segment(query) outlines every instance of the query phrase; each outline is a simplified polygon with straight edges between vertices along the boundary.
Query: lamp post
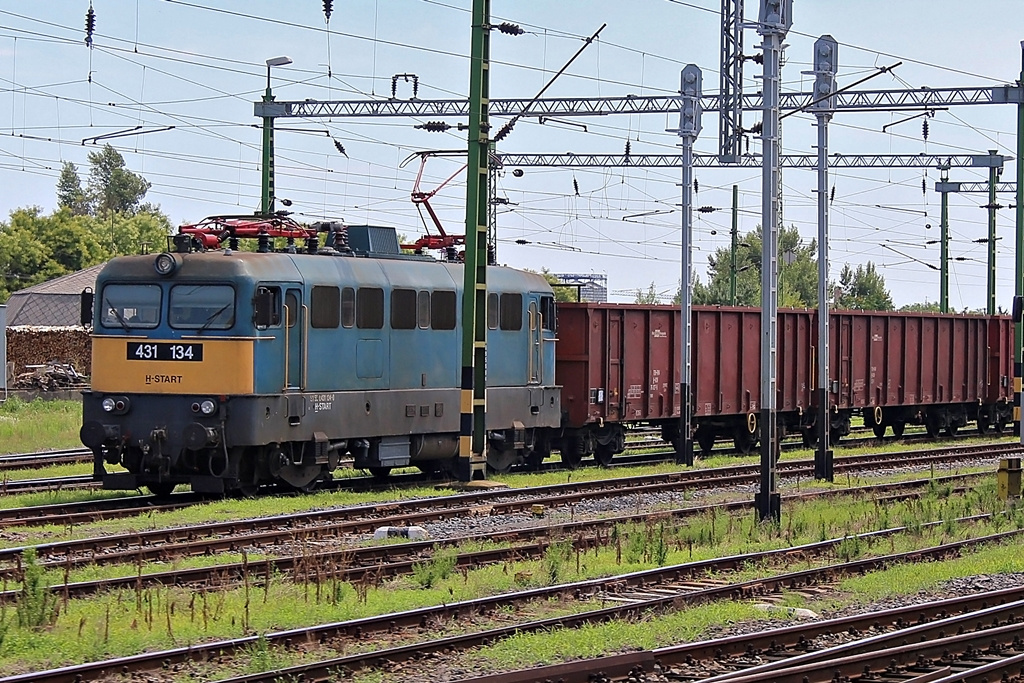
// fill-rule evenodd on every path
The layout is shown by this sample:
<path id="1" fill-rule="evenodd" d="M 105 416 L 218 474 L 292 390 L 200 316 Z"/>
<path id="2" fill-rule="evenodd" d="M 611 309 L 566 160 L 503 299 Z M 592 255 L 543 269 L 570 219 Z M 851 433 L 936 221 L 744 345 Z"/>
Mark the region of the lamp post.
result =
<path id="1" fill-rule="evenodd" d="M 262 192 L 261 215 L 270 215 L 274 209 L 274 176 L 273 165 L 274 161 L 273 146 L 273 116 L 263 116 L 262 177 Z M 271 88 L 271 67 L 291 64 L 293 60 L 285 55 L 266 60 L 267 72 L 267 82 L 265 94 L 262 99 L 264 103 L 274 102 L 274 98 Z"/>

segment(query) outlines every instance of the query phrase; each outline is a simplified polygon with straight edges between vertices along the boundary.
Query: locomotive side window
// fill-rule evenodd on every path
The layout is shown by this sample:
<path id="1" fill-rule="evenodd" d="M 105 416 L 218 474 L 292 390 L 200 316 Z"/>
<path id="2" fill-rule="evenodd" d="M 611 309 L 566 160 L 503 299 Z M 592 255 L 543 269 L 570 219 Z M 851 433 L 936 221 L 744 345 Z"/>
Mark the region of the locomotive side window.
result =
<path id="1" fill-rule="evenodd" d="M 409 289 L 399 289 L 397 288 L 392 291 L 391 300 L 391 329 L 402 330 L 414 329 L 416 326 L 416 291 Z"/>
<path id="2" fill-rule="evenodd" d="M 356 296 L 356 324 L 359 329 L 382 329 L 384 325 L 384 291 L 380 288 L 363 287 L 358 289 Z"/>
<path id="3" fill-rule="evenodd" d="M 257 328 L 264 329 L 281 324 L 281 288 L 275 287 L 258 286 L 254 302 L 254 322 Z"/>
<path id="4" fill-rule="evenodd" d="M 523 299 L 521 294 L 517 293 L 506 293 L 500 295 L 500 330 L 518 331 L 522 329 L 523 321 Z"/>
<path id="5" fill-rule="evenodd" d="M 557 328 L 556 312 L 554 298 L 545 296 L 541 298 L 541 311 L 543 323 L 543 328 L 554 332 Z"/>
<path id="6" fill-rule="evenodd" d="M 159 324 L 162 293 L 159 285 L 143 285 L 109 284 L 104 287 L 101 300 L 101 322 L 105 327 L 129 329 L 134 328 L 154 328 Z"/>
<path id="7" fill-rule="evenodd" d="M 234 290 L 230 285 L 176 285 L 170 289 L 169 320 L 171 327 L 181 329 L 230 329 L 235 323 Z"/>
<path id="8" fill-rule="evenodd" d="M 441 290 L 433 292 L 431 299 L 431 325 L 433 330 L 451 330 L 455 329 L 456 317 L 456 295 L 454 291 L 450 290 Z"/>
<path id="9" fill-rule="evenodd" d="M 431 295 L 429 291 L 420 291 L 417 295 L 417 326 L 421 329 L 429 329 L 431 321 Z"/>
<path id="10" fill-rule="evenodd" d="M 355 324 L 355 307 L 356 301 L 354 288 L 348 287 L 342 288 L 341 299 L 341 308 L 342 326 L 346 328 L 352 328 Z"/>
<path id="11" fill-rule="evenodd" d="M 311 292 L 311 327 L 316 328 L 337 328 L 340 323 L 340 291 L 338 287 L 332 286 L 313 286 Z"/>
<path id="12" fill-rule="evenodd" d="M 488 293 L 487 312 L 488 328 L 492 330 L 498 329 L 499 322 L 498 311 L 498 306 L 499 302 L 497 293 Z"/>

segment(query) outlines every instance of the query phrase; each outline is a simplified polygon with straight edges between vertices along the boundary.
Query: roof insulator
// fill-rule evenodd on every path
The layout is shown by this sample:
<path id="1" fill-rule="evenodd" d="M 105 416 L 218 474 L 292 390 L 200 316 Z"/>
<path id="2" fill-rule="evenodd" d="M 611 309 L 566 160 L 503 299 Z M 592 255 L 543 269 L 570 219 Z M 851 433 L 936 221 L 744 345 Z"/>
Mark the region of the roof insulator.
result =
<path id="1" fill-rule="evenodd" d="M 339 153 L 348 158 L 347 153 L 342 143 L 338 140 L 332 138 L 334 145 Z"/>

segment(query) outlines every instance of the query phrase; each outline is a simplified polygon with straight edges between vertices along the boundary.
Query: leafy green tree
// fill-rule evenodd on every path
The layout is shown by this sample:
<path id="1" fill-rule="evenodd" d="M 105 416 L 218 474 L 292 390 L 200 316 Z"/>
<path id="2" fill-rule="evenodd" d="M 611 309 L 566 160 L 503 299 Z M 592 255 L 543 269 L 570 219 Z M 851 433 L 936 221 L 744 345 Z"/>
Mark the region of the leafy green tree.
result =
<path id="1" fill-rule="evenodd" d="M 82 187 L 77 167 L 71 161 L 67 161 L 63 164 L 57 185 L 57 201 L 59 207 L 66 208 L 75 215 L 85 215 L 91 212 L 90 204 L 85 191 Z"/>
<path id="2" fill-rule="evenodd" d="M 88 182 L 88 193 L 93 205 L 95 214 L 104 216 L 111 212 L 123 213 L 132 215 L 139 210 L 141 202 L 151 185 L 146 179 L 126 168 L 123 156 L 107 143 L 101 150 L 88 153 L 90 172 Z"/>
<path id="3" fill-rule="evenodd" d="M 814 239 L 805 245 L 796 226 L 780 228 L 778 249 L 779 275 L 779 305 L 783 307 L 812 307 L 817 305 L 817 245 Z M 760 306 L 760 295 L 762 232 L 759 225 L 753 231 L 739 236 L 736 257 L 736 305 L 747 306 Z M 694 304 L 730 305 L 731 245 L 717 249 L 709 259 L 708 280 L 706 284 L 696 278 L 694 286 Z"/>
<path id="4" fill-rule="evenodd" d="M 885 285 L 884 277 L 876 271 L 874 264 L 870 261 L 863 265 L 858 265 L 856 269 L 852 269 L 849 265 L 844 265 L 840 275 L 839 283 L 842 289 L 838 296 L 835 304 L 836 308 L 866 310 L 893 310 L 894 306 L 890 295 Z"/>
<path id="5" fill-rule="evenodd" d="M 647 291 L 645 292 L 640 289 L 636 290 L 634 303 L 637 304 L 647 305 L 660 304 L 661 302 L 655 287 L 655 283 L 652 281 Z"/>
<path id="6" fill-rule="evenodd" d="M 557 276 L 544 267 L 539 274 L 551 285 L 554 293 L 554 297 L 557 302 L 579 302 L 579 291 L 578 287 L 566 285 L 559 280 Z M 529 269 L 526 269 L 530 272 L 536 272 Z"/>
<path id="7" fill-rule="evenodd" d="M 904 312 L 932 312 L 936 313 L 940 312 L 940 306 L 938 302 L 931 302 L 926 299 L 924 302 L 919 302 L 905 305 L 900 307 L 899 311 Z"/>

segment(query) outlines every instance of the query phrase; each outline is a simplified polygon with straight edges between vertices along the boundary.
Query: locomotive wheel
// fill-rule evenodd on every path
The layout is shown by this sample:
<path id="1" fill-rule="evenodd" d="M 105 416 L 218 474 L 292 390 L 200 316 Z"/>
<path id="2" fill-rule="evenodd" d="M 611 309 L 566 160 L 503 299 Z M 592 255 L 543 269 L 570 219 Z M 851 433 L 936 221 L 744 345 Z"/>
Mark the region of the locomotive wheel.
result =
<path id="1" fill-rule="evenodd" d="M 902 438 L 904 434 L 906 423 L 904 422 L 894 422 L 892 425 L 892 429 L 894 436 L 898 439 Z"/>
<path id="2" fill-rule="evenodd" d="M 151 493 L 153 495 L 158 498 L 167 498 L 172 494 L 176 486 L 176 484 L 169 482 L 156 482 L 154 483 L 147 484 L 147 488 Z"/>
<path id="3" fill-rule="evenodd" d="M 602 467 L 608 467 L 612 462 L 615 453 L 612 445 L 602 445 L 599 443 L 595 446 L 594 459 L 597 464 Z"/>
<path id="4" fill-rule="evenodd" d="M 373 477 L 377 479 L 383 479 L 387 477 L 391 473 L 392 468 L 388 466 L 372 466 L 367 468 Z"/>
<path id="5" fill-rule="evenodd" d="M 562 448 L 560 452 L 562 465 L 570 469 L 575 469 L 579 466 L 582 459 L 583 441 L 578 437 L 570 437 L 564 440 Z"/>
<path id="6" fill-rule="evenodd" d="M 497 473 L 506 473 L 515 465 L 519 463 L 519 456 L 516 450 L 502 450 L 489 447 L 487 457 L 487 466 L 490 471 Z"/>
<path id="7" fill-rule="evenodd" d="M 879 424 L 875 424 L 872 428 L 874 434 L 876 438 L 880 439 L 884 438 L 886 430 L 886 426 Z"/>

